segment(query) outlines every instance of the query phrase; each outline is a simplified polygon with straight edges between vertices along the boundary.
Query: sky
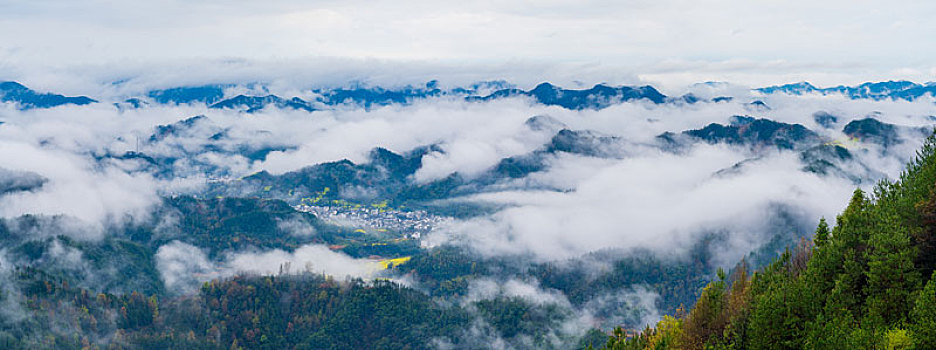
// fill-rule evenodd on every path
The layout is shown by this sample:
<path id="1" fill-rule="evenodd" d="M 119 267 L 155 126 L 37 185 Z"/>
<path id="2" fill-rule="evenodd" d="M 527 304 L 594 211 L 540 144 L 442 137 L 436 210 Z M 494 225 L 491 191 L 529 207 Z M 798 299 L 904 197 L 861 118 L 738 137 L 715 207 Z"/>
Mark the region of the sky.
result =
<path id="1" fill-rule="evenodd" d="M 906 79 L 922 82 L 934 80 L 936 45 L 929 44 L 936 31 L 936 3 L 925 1 L 866 1 L 843 0 L 809 1 L 730 0 L 724 1 L 642 0 L 620 1 L 469 1 L 447 2 L 415 0 L 387 1 L 126 1 L 4 0 L 0 4 L 0 77 L 32 80 L 41 86 L 80 89 L 61 76 L 76 76 L 75 80 L 113 80 L 171 75 L 204 79 L 249 79 L 297 77 L 334 85 L 367 78 L 378 83 L 425 81 L 432 78 L 459 83 L 476 79 L 504 78 L 527 86 L 546 80 L 572 85 L 602 82 L 617 84 L 644 82 L 671 89 L 702 81 L 719 80 L 754 86 L 807 80 L 820 85 L 852 84 L 869 80 Z"/>

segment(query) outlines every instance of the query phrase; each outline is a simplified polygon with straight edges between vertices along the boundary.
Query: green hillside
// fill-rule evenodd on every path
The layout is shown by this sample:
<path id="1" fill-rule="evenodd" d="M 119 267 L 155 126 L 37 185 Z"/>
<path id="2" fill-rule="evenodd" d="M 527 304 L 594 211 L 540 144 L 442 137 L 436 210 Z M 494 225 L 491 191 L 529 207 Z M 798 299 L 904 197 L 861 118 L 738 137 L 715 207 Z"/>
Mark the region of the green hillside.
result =
<path id="1" fill-rule="evenodd" d="M 936 349 L 936 200 L 936 136 L 931 136 L 897 181 L 878 183 L 871 194 L 856 189 L 847 207 L 835 220 L 835 226 L 830 228 L 825 220 L 820 221 L 812 241 L 804 240 L 763 269 L 749 275 L 746 262 L 742 261 L 729 275 L 719 270 L 719 279 L 708 284 L 690 312 L 666 317 L 654 326 L 635 334 L 617 328 L 605 347 L 609 349 Z"/>

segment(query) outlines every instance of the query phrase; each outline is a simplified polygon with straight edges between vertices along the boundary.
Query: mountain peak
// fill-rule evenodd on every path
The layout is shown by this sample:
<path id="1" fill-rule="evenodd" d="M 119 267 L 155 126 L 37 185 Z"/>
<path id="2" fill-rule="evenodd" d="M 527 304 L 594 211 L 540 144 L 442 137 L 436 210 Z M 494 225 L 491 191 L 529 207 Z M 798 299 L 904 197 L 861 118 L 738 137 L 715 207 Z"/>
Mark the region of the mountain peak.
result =
<path id="1" fill-rule="evenodd" d="M 13 102 L 17 104 L 20 109 L 49 108 L 67 104 L 82 105 L 93 103 L 98 101 L 84 96 L 70 97 L 58 94 L 50 93 L 39 93 L 17 82 L 10 81 L 0 83 L 0 102 Z"/>
<path id="2" fill-rule="evenodd" d="M 27 87 L 17 82 L 13 81 L 7 81 L 3 82 L 0 82 L 0 91 L 18 91 L 29 90 Z"/>

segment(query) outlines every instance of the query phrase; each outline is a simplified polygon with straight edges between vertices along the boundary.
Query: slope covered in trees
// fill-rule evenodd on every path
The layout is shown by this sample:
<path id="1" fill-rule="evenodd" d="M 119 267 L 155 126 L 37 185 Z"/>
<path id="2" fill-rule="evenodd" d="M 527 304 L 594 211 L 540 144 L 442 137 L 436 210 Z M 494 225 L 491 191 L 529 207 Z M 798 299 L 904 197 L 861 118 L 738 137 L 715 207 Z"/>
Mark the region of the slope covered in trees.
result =
<path id="1" fill-rule="evenodd" d="M 720 270 L 719 278 L 705 287 L 692 310 L 676 317 L 667 316 L 654 327 L 632 337 L 619 328 L 604 347 L 612 349 L 936 349 L 936 191 L 936 136 L 930 136 L 915 158 L 895 182 L 881 181 L 870 194 L 856 189 L 847 207 L 836 219 L 834 228 L 821 220 L 811 241 L 804 240 L 766 267 L 750 275 L 743 260 L 729 276 Z"/>
<path id="2" fill-rule="evenodd" d="M 295 275 L 243 276 L 206 282 L 196 294 L 173 298 L 163 295 L 98 293 L 71 285 L 68 281 L 32 268 L 17 268 L 9 282 L 17 287 L 15 296 L 9 294 L 14 290 L 6 287 L 0 294 L 0 303 L 9 304 L 12 298 L 22 298 L 27 302 L 15 309 L 19 316 L 12 315 L 12 308 L 0 320 L 0 349 L 421 349 L 450 346 L 456 348 L 474 349 L 488 346 L 492 339 L 481 337 L 482 333 L 498 334 L 508 344 L 540 349 L 564 349 L 579 342 L 580 336 L 575 334 L 557 336 L 552 330 L 567 320 L 566 311 L 553 304 L 537 304 L 518 297 L 500 297 L 457 304 L 440 303 L 417 290 L 384 280 L 365 282 L 358 279 L 338 282 L 329 276 L 307 273 Z"/>

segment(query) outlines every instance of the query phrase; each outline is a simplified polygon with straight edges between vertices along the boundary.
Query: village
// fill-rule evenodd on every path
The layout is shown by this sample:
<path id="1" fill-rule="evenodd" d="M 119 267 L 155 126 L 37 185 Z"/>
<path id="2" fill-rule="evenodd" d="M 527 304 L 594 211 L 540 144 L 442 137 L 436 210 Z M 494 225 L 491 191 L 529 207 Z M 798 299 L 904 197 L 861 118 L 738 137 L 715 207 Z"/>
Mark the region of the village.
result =
<path id="1" fill-rule="evenodd" d="M 298 211 L 310 213 L 327 222 L 340 225 L 358 227 L 362 233 L 375 232 L 394 232 L 411 239 L 418 239 L 435 228 L 450 222 L 450 218 L 434 215 L 422 210 L 405 211 L 387 208 L 380 205 L 365 206 L 359 205 L 310 205 L 302 203 L 293 207 Z"/>

